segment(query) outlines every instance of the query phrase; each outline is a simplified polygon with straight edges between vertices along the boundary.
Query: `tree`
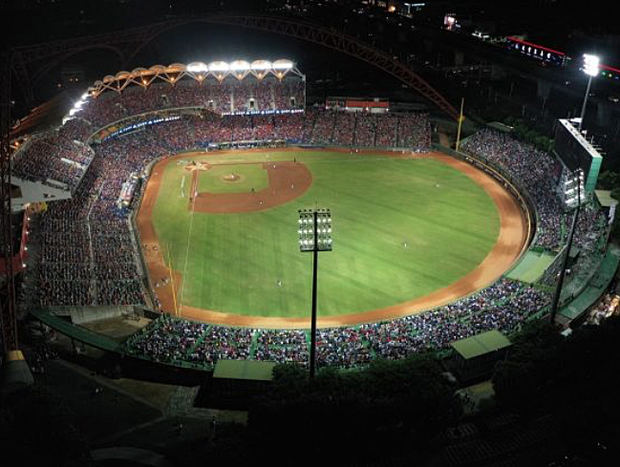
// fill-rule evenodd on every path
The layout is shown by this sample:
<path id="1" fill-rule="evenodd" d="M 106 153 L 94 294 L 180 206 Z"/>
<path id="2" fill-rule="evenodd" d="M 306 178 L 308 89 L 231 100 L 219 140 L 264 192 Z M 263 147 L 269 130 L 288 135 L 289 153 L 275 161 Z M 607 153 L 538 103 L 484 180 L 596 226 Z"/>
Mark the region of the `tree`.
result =
<path id="1" fill-rule="evenodd" d="M 349 463 L 363 460 L 369 462 L 384 459 L 388 452 L 392 455 L 415 455 L 419 461 L 427 451 L 430 440 L 457 419 L 461 413 L 460 402 L 454 397 L 454 388 L 443 378 L 440 363 L 431 356 L 422 355 L 398 361 L 376 360 L 362 370 L 340 370 L 330 367 L 321 369 L 314 380 L 310 381 L 296 369 L 278 367 L 272 391 L 260 398 L 250 411 L 249 424 L 251 435 L 257 445 L 277 438 L 280 446 L 290 447 L 290 456 L 299 453 L 301 440 L 313 440 L 310 450 L 319 455 L 330 451 L 330 462 L 345 461 Z M 360 446 L 364 449 L 352 450 L 349 446 Z"/>
<path id="2" fill-rule="evenodd" d="M 492 378 L 500 410 L 512 411 L 533 418 L 543 414 L 551 414 L 569 451 L 595 458 L 597 446 L 606 446 L 609 455 L 620 434 L 620 408 L 615 402 L 617 397 L 615 385 L 609 383 L 620 370 L 620 361 L 614 357 L 620 335 L 620 318 L 615 317 L 607 320 L 600 326 L 584 326 L 574 330 L 572 336 L 564 339 L 548 325 L 543 324 L 527 329 L 517 338 L 505 362 L 500 365 Z"/>

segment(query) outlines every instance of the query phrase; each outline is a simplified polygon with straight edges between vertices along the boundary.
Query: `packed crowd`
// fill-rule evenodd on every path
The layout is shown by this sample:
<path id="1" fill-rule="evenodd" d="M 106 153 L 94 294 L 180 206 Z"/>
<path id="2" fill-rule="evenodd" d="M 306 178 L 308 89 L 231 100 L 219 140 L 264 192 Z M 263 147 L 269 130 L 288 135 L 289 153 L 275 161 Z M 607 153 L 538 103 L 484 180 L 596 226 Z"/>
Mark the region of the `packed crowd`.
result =
<path id="1" fill-rule="evenodd" d="M 538 313 L 549 304 L 549 295 L 535 288 L 516 281 L 501 279 L 489 287 L 461 300 L 423 313 L 389 321 L 350 327 L 319 329 L 317 333 L 317 361 L 320 366 L 351 367 L 368 363 L 374 358 L 399 359 L 418 352 L 446 349 L 452 342 L 492 329 L 498 329 L 506 333 L 515 332 L 524 320 Z M 220 359 L 250 359 L 307 364 L 309 357 L 309 333 L 304 330 L 272 330 L 222 327 L 189 322 L 164 316 L 134 336 L 126 344 L 130 353 L 159 361 L 184 361 L 210 366 Z M 171 333 L 168 339 L 162 329 Z"/>
<path id="2" fill-rule="evenodd" d="M 192 350 L 208 328 L 208 325 L 170 318 L 164 315 L 150 326 L 131 336 L 126 343 L 127 348 L 130 353 L 137 355 L 147 355 L 155 361 L 166 362 L 183 361 L 188 353 Z"/>
<path id="3" fill-rule="evenodd" d="M 36 136 L 30 139 L 12 158 L 12 169 L 15 176 L 26 180 L 40 182 L 57 186 L 59 182 L 63 184 L 71 191 L 75 190 L 88 168 L 94 156 L 93 150 L 88 146 L 73 138 L 83 136 L 91 130 L 84 131 L 84 127 L 71 124 L 62 127 L 58 130 Z"/>
<path id="4" fill-rule="evenodd" d="M 240 81 L 232 76 L 220 82 L 213 80 L 199 81 L 192 79 L 181 79 L 172 85 L 166 82 L 156 82 L 142 86 L 129 86 L 121 92 L 108 91 L 95 98 L 89 98 L 77 115 L 98 128 L 126 117 L 165 108 L 202 107 L 221 114 L 270 110 L 288 110 L 304 108 L 305 100 L 305 84 L 298 77 L 287 77 L 280 81 L 275 79 L 267 78 L 259 81 L 249 76 Z"/>
<path id="5" fill-rule="evenodd" d="M 179 120 L 152 125 L 153 129 L 163 138 L 168 136 L 172 127 L 178 130 L 174 135 L 179 147 L 183 145 L 188 148 L 203 148 L 213 144 L 240 141 L 260 141 L 283 140 L 294 143 L 326 145 L 370 147 L 395 147 L 401 143 L 408 149 L 419 152 L 429 151 L 430 145 L 430 126 L 427 114 L 373 115 L 362 113 L 348 113 L 313 109 L 303 113 L 293 113 L 262 115 L 227 115 L 221 116 L 212 112 L 204 112 L 200 114 L 185 115 Z M 389 125 L 395 125 L 388 132 L 385 128 L 384 120 Z M 388 137 L 378 133 L 385 130 Z M 153 118 L 155 114 L 149 114 L 149 118 Z M 131 123 L 137 123 L 132 117 Z M 397 138 L 397 133 L 403 136 Z"/>
<path id="6" fill-rule="evenodd" d="M 375 116 L 366 112 L 356 114 L 357 122 L 354 144 L 358 146 L 367 147 L 372 147 L 376 145 L 375 140 L 377 121 Z"/>
<path id="7" fill-rule="evenodd" d="M 210 326 L 200 342 L 191 351 L 186 358 L 190 361 L 211 364 L 220 359 L 249 359 L 252 337 L 255 331 L 251 329 Z"/>
<path id="8" fill-rule="evenodd" d="M 59 136 L 64 139 L 86 143 L 93 132 L 92 124 L 81 118 L 73 118 L 66 121 L 59 129 Z"/>
<path id="9" fill-rule="evenodd" d="M 159 134 L 162 130 L 158 128 L 111 140 L 96 147 L 96 156 L 71 199 L 51 203 L 41 222 L 41 258 L 39 266 L 40 304 L 47 306 L 76 305 L 135 305 L 145 303 L 133 236 L 129 229 L 126 213 L 118 210 L 116 202 L 124 181 L 133 173 L 140 173 L 146 164 L 162 154 L 184 147 L 186 143 L 185 136 L 178 133 L 179 127 L 177 122 L 170 122 L 165 145 L 159 143 Z"/>
<path id="10" fill-rule="evenodd" d="M 427 114 L 421 113 L 409 113 L 404 115 L 399 116 L 398 139 L 397 147 L 411 148 L 415 151 L 426 151 L 430 146 L 430 125 Z"/>
<path id="11" fill-rule="evenodd" d="M 331 141 L 334 144 L 341 146 L 352 146 L 355 133 L 355 124 L 356 120 L 354 114 L 347 112 L 340 112 L 336 114 L 336 119 L 334 125 L 333 137 Z"/>
<path id="12" fill-rule="evenodd" d="M 376 128 L 375 139 L 375 145 L 379 147 L 391 147 L 396 146 L 398 125 L 398 116 L 389 113 L 388 115 L 377 118 L 375 128 Z"/>
<path id="13" fill-rule="evenodd" d="M 536 244 L 549 250 L 558 251 L 564 243 L 569 228 L 571 215 L 565 213 L 562 205 L 556 193 L 556 188 L 561 172 L 561 164 L 550 154 L 537 149 L 531 145 L 516 140 L 506 133 L 485 129 L 471 136 L 463 142 L 462 149 L 501 168 L 524 187 L 534 204 L 538 217 L 538 222 L 535 240 Z M 591 207 L 583 209 L 575 240 L 578 245 L 585 246 L 592 243 L 594 239 L 598 238 L 605 228 L 603 215 L 600 210 Z"/>

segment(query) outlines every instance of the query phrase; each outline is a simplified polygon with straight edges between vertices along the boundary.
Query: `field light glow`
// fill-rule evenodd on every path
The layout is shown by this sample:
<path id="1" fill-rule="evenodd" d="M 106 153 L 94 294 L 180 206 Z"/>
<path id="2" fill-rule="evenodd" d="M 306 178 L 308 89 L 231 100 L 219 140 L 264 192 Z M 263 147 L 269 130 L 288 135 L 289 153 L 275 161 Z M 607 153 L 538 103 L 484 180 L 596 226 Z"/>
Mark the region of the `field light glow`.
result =
<path id="1" fill-rule="evenodd" d="M 584 60 L 584 64 L 583 71 L 588 75 L 594 77 L 598 75 L 599 71 L 599 67 L 600 59 L 597 55 L 585 54 L 583 56 Z"/>

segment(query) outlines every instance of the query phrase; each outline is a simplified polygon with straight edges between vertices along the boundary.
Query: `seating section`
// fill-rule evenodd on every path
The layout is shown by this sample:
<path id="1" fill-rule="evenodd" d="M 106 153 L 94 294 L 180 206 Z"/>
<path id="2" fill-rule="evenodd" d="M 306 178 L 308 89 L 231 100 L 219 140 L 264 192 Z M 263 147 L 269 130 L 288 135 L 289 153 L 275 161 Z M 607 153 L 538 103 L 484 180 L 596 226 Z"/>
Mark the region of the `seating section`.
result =
<path id="1" fill-rule="evenodd" d="M 398 143 L 398 147 L 404 147 L 419 151 L 423 151 L 430 147 L 430 123 L 426 115 L 421 113 L 411 113 L 407 114 L 399 115 Z"/>
<path id="2" fill-rule="evenodd" d="M 64 123 L 59 130 L 59 136 L 63 139 L 86 143 L 88 139 L 94 131 L 92 125 L 87 121 L 81 118 L 72 118 Z"/>
<path id="3" fill-rule="evenodd" d="M 76 189 L 87 170 L 94 156 L 93 150 L 88 146 L 77 140 L 86 137 L 90 130 L 78 123 L 72 125 L 71 120 L 59 130 L 32 137 L 20 150 L 15 153 L 12 159 L 12 169 L 14 175 L 23 179 L 58 186 L 53 182 L 62 182 L 72 193 Z"/>
<path id="4" fill-rule="evenodd" d="M 332 143 L 333 144 L 341 146 L 350 146 L 353 144 L 355 125 L 355 115 L 347 112 L 340 112 L 336 115 L 335 130 L 333 134 Z"/>
<path id="5" fill-rule="evenodd" d="M 321 329 L 317 331 L 317 361 L 319 366 L 337 366 L 347 368 L 365 364 L 378 357 L 390 359 L 402 358 L 414 353 L 448 348 L 451 342 L 492 329 L 499 329 L 507 334 L 516 330 L 526 318 L 536 313 L 549 304 L 549 294 L 517 281 L 502 279 L 491 286 L 457 302 L 420 314 L 390 321 L 351 327 Z M 278 330 L 234 328 L 186 322 L 164 315 L 127 341 L 126 346 L 129 353 L 152 360 L 173 363 L 187 362 L 208 368 L 221 358 L 266 360 L 280 362 L 295 362 L 306 366 L 309 358 L 309 333 L 305 330 Z"/>
<path id="6" fill-rule="evenodd" d="M 555 191 L 561 171 L 560 163 L 549 154 L 539 150 L 528 144 L 515 140 L 505 133 L 485 129 L 473 135 L 463 142 L 462 149 L 500 168 L 521 184 L 533 201 L 538 217 L 538 221 L 535 242 L 540 246 L 557 252 L 564 243 L 569 229 L 571 215 L 565 214 Z M 585 245 L 586 239 L 599 238 L 600 234 L 605 228 L 604 215 L 600 210 L 586 214 L 581 214 L 578 226 L 577 244 Z"/>
<path id="7" fill-rule="evenodd" d="M 162 81 L 152 83 L 146 86 L 130 86 L 119 93 L 108 91 L 95 98 L 89 98 L 77 115 L 97 128 L 129 116 L 168 108 L 203 107 L 220 114 L 224 114 L 276 110 L 282 111 L 303 109 L 305 102 L 305 85 L 299 78 L 287 77 L 281 81 L 269 78 L 259 81 L 249 76 L 240 81 L 233 77 L 226 78 L 221 83 L 213 79 L 198 81 L 191 79 L 181 79 L 173 85 Z"/>
<path id="8" fill-rule="evenodd" d="M 397 144 L 398 116 L 391 115 L 382 116 L 381 118 L 377 117 L 375 145 L 379 147 L 395 147 Z"/>
<path id="9" fill-rule="evenodd" d="M 317 114 L 313 130 L 309 142 L 315 144 L 330 144 L 332 141 L 332 137 L 334 132 L 336 116 L 336 112 L 332 111 L 319 111 Z"/>
<path id="10" fill-rule="evenodd" d="M 354 141 L 354 145 L 365 147 L 372 147 L 376 145 L 375 142 L 376 133 L 377 117 L 369 113 L 360 113 L 356 115 L 356 121 L 357 121 Z"/>

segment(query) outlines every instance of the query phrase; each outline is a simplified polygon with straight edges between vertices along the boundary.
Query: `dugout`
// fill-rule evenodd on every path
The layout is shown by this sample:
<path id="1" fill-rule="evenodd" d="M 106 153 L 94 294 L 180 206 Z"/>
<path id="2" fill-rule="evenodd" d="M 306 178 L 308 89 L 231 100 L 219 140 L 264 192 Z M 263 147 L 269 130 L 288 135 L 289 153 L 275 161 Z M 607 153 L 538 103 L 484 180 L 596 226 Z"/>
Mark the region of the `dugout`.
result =
<path id="1" fill-rule="evenodd" d="M 218 360 L 214 368 L 213 374 L 201 387 L 197 396 L 196 405 L 202 407 L 225 409 L 247 409 L 256 395 L 264 394 L 270 388 L 273 377 L 273 370 L 276 365 L 276 362 L 245 360 Z"/>
<path id="2" fill-rule="evenodd" d="M 505 358 L 507 350 L 512 344 L 510 340 L 498 330 L 491 330 L 474 336 L 456 341 L 451 343 L 451 347 L 454 351 L 455 355 L 451 360 L 450 370 L 454 373 L 461 382 L 471 382 L 489 376 L 492 372 L 497 362 Z"/>

